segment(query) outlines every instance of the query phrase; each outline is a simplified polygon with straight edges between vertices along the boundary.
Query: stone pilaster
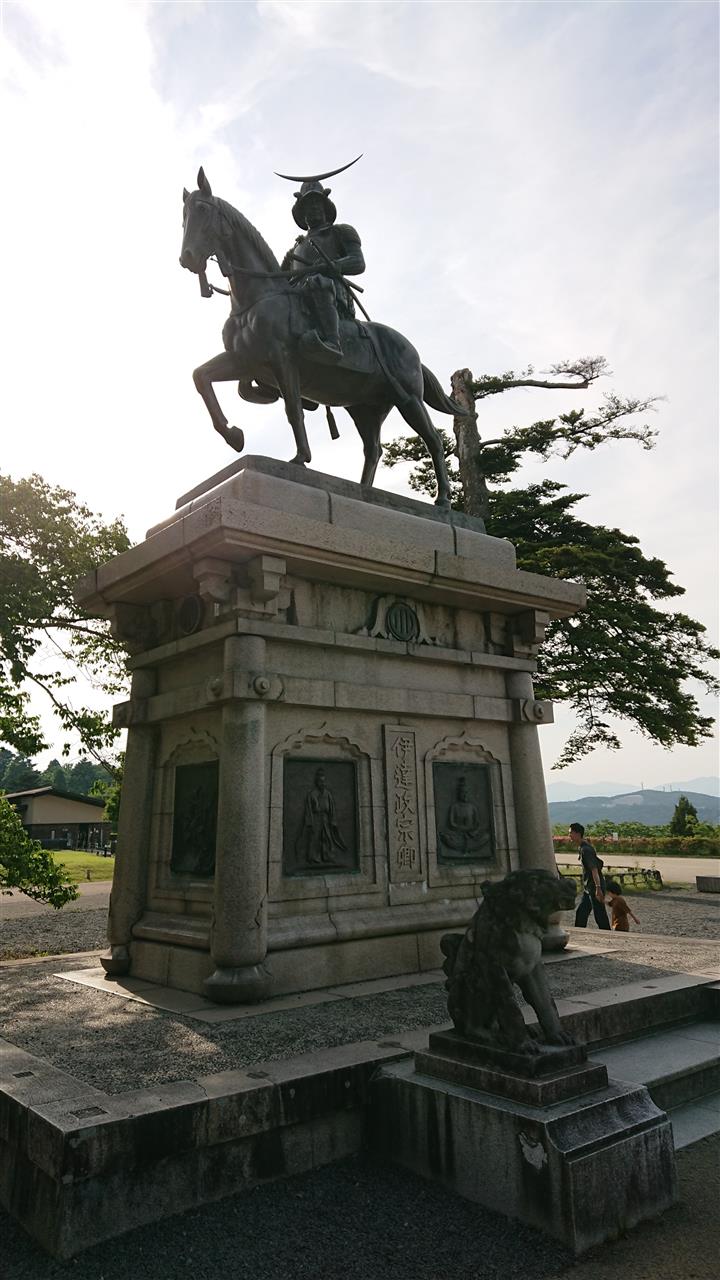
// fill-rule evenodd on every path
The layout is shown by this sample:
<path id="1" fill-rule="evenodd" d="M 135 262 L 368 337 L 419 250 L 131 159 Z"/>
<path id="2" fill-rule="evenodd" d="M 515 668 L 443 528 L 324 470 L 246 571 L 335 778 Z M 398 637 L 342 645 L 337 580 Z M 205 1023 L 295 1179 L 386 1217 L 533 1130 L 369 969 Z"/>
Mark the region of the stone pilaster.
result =
<path id="1" fill-rule="evenodd" d="M 133 673 L 123 780 L 123 796 L 127 799 L 120 806 L 115 868 L 110 902 L 108 928 L 110 955 L 100 960 L 109 976 L 127 973 L 130 967 L 130 945 L 132 929 L 144 910 L 146 897 L 158 731 L 158 726 L 141 722 L 146 702 L 156 691 L 156 672 L 149 668 L 140 668 Z"/>
<path id="2" fill-rule="evenodd" d="M 557 873 L 537 725 L 550 718 L 545 703 L 535 701 L 532 678 L 529 672 L 510 672 L 506 679 L 507 695 L 515 702 L 515 719 L 510 728 L 509 737 L 515 811 L 518 840 L 520 869 L 540 868 Z M 561 928 L 559 915 L 551 919 L 543 941 L 543 950 L 558 950 L 567 945 L 569 935 Z"/>
<path id="3" fill-rule="evenodd" d="M 204 984 L 207 996 L 219 1003 L 235 1003 L 262 999 L 269 991 L 270 979 L 264 963 L 267 952 L 267 809 L 265 793 L 265 704 L 259 699 L 230 697 L 223 707 L 220 763 L 218 817 L 211 954 L 216 969 Z M 258 636 L 231 636 L 225 641 L 224 656 L 225 679 L 228 690 L 232 689 L 236 673 L 252 677 L 254 690 L 265 691 L 265 640 Z"/>

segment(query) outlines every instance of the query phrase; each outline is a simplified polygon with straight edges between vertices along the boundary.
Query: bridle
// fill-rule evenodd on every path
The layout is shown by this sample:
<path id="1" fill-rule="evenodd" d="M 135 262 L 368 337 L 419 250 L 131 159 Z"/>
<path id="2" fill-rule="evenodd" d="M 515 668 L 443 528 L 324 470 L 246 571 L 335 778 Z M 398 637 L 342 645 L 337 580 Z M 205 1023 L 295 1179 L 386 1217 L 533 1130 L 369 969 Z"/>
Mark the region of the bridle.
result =
<path id="1" fill-rule="evenodd" d="M 209 261 L 215 261 L 224 275 L 231 274 L 241 274 L 252 278 L 265 279 L 284 279 L 288 280 L 293 277 L 294 273 L 288 270 L 272 271 L 264 271 L 245 268 L 231 262 L 220 247 L 219 252 L 224 260 L 222 264 L 217 254 L 207 256 Z M 225 296 L 231 296 L 231 291 L 211 284 L 207 279 L 206 272 L 198 272 L 200 283 L 201 296 L 210 297 L 215 293 Z M 219 219 L 227 221 L 225 216 L 214 200 L 195 200 L 195 206 L 207 210 L 211 213 L 214 225 Z M 225 238 L 218 227 L 217 232 L 217 239 L 220 245 Z M 211 230 L 215 231 L 215 224 Z"/>

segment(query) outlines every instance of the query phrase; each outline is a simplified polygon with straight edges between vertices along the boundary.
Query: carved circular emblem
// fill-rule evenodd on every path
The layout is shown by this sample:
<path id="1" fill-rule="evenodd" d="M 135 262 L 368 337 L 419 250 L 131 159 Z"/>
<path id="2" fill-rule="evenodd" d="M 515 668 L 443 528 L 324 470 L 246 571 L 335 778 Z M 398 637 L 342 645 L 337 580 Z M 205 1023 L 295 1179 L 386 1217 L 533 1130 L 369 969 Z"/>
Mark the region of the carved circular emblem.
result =
<path id="1" fill-rule="evenodd" d="M 197 595 L 189 595 L 182 599 L 177 612 L 177 624 L 179 632 L 183 635 L 188 636 L 193 634 L 199 630 L 203 622 L 204 608 L 202 599 Z"/>
<path id="2" fill-rule="evenodd" d="M 419 620 L 413 608 L 403 601 L 394 602 L 386 611 L 386 627 L 388 635 L 394 639 L 406 643 L 415 641 L 419 637 L 420 631 Z"/>
<path id="3" fill-rule="evenodd" d="M 266 676 L 257 676 L 254 681 L 253 687 L 258 695 L 262 697 L 269 693 L 271 686 L 271 682 Z"/>

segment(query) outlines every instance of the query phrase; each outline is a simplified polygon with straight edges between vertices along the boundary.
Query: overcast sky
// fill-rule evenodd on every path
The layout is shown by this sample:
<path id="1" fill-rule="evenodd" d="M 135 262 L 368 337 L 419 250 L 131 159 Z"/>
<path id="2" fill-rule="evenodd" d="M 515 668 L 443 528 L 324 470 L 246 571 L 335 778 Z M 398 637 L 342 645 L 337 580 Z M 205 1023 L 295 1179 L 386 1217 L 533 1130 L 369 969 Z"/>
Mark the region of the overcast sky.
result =
<path id="1" fill-rule="evenodd" d="M 49 482 L 69 487 L 106 517 L 124 514 L 134 540 L 172 510 L 177 495 L 232 460 L 192 386 L 191 369 L 220 350 L 225 300 L 201 301 L 196 278 L 180 269 L 181 193 L 203 164 L 214 189 L 247 215 L 281 257 L 297 232 L 290 215 L 293 186 L 272 175 L 333 169 L 364 151 L 362 162 L 331 182 L 340 217 L 360 230 L 367 263 L 364 300 L 371 314 L 406 333 L 446 386 L 453 369 L 468 365 L 479 375 L 601 352 L 614 370 L 608 386 L 626 394 L 666 396 L 653 422 L 661 436 L 653 454 L 623 442 L 545 470 L 588 496 L 578 514 L 637 534 L 646 553 L 664 558 L 688 592 L 680 607 L 716 631 L 717 383 L 717 7 L 715 3 L 360 3 L 77 3 L 4 3 L 3 154 L 2 467 L 16 478 L 38 470 Z M 624 730 L 622 753 L 600 751 L 565 774 L 573 783 L 609 778 L 655 784 L 718 772 L 716 748 L 661 750 Z M 290 457 L 291 437 L 280 408 L 245 405 L 227 388 L 219 391 L 229 417 L 245 429 L 248 452 Z M 531 421 L 598 398 L 520 391 L 484 402 L 480 431 Z M 341 440 L 332 444 L 320 414 L 308 419 L 314 466 L 359 479 L 362 452 L 350 419 L 338 411 Z M 548 765 L 558 753 L 569 719 L 541 732 Z M 378 484 L 402 489 L 399 471 L 380 471 Z M 403 421 L 393 413 L 384 435 L 402 434 Z"/>

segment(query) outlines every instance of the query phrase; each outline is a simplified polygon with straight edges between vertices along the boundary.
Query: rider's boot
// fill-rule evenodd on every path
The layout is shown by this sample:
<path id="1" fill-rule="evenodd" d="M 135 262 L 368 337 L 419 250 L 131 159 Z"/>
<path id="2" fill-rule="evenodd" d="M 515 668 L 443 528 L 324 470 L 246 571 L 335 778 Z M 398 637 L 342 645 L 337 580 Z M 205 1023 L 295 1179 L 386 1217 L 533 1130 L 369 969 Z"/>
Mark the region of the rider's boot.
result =
<path id="1" fill-rule="evenodd" d="M 333 289 L 316 289 L 313 293 L 313 301 L 318 326 L 317 331 L 317 337 L 321 344 L 323 359 L 333 363 L 342 359 L 343 353 L 340 341 L 340 329 L 338 312 Z"/>

